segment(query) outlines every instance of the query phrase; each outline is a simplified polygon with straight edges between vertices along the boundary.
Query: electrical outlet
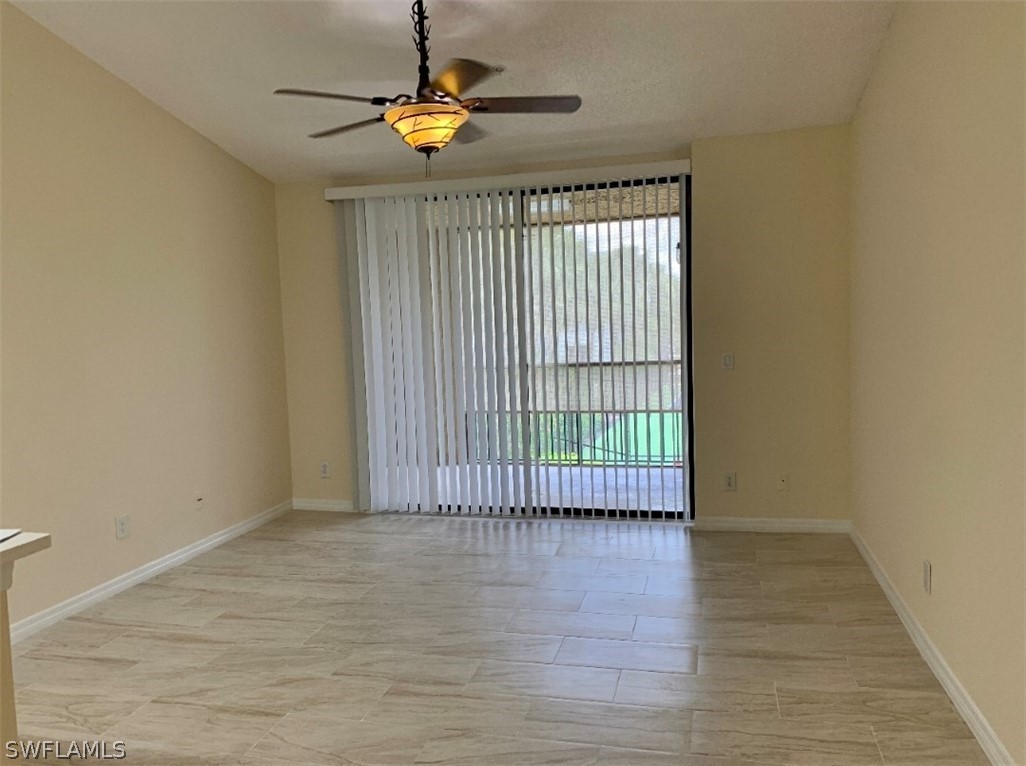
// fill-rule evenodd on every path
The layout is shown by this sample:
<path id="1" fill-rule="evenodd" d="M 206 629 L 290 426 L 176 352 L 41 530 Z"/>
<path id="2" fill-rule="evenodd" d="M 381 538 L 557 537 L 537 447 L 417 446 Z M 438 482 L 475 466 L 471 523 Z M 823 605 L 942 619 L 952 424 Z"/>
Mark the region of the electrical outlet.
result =
<path id="1" fill-rule="evenodd" d="M 330 461 L 325 460 L 320 463 L 319 476 L 323 479 L 331 478 Z"/>
<path id="2" fill-rule="evenodd" d="M 736 472 L 728 472 L 723 475 L 722 480 L 722 485 L 721 487 L 722 491 L 737 491 L 737 481 Z"/>
<path id="3" fill-rule="evenodd" d="M 778 491 L 789 491 L 790 486 L 789 483 L 789 475 L 785 473 L 781 473 L 777 475 L 776 486 Z"/>
<path id="4" fill-rule="evenodd" d="M 733 370 L 735 361 L 733 353 L 726 353 L 722 355 L 722 368 L 725 370 Z"/>
<path id="5" fill-rule="evenodd" d="M 924 592 L 928 595 L 932 595 L 932 563 L 928 560 L 923 560 L 922 564 L 923 568 L 923 586 Z"/>
<path id="6" fill-rule="evenodd" d="M 129 523 L 129 516 L 126 515 L 115 517 L 115 527 L 116 539 L 123 539 L 129 537 L 130 532 Z"/>

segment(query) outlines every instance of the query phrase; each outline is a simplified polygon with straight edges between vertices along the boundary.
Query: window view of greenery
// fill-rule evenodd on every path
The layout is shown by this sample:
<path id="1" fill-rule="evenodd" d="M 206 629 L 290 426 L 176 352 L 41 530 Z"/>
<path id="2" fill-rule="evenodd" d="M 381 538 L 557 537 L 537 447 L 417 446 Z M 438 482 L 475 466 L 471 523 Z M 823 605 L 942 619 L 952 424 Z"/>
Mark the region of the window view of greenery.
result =
<path id="1" fill-rule="evenodd" d="M 570 194 L 554 198 L 548 221 L 528 228 L 528 277 L 532 302 L 529 326 L 533 364 L 532 373 L 531 442 L 536 458 L 546 463 L 596 465 L 679 465 L 684 460 L 682 350 L 682 272 L 678 257 L 680 223 L 677 214 L 629 219 L 626 211 L 617 219 L 562 224 L 558 207 L 567 205 Z"/>
<path id="2" fill-rule="evenodd" d="M 528 196 L 526 209 L 524 286 L 529 316 L 525 318 L 528 344 L 529 436 L 527 441 L 532 461 L 554 465 L 680 466 L 684 462 L 682 292 L 682 272 L 678 251 L 680 224 L 676 194 L 672 200 L 663 185 L 663 199 L 644 189 Z M 477 439 L 479 458 L 489 458 L 487 432 L 498 427 L 498 413 L 480 410 L 467 421 L 481 436 Z M 510 414 L 502 429 L 515 455 L 523 452 L 523 419 Z M 501 373 L 514 390 L 519 383 L 516 372 L 502 365 Z M 500 301 L 493 309 L 499 322 L 514 302 Z M 506 294 L 505 274 L 497 270 L 501 294 Z M 514 340 L 513 357 L 520 351 Z"/>

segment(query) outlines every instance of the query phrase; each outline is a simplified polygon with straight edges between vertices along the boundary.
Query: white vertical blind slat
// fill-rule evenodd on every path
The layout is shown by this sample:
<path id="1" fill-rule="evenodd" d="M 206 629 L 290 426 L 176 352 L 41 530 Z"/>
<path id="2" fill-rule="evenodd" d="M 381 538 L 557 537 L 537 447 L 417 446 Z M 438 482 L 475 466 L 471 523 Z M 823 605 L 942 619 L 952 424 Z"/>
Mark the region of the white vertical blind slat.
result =
<path id="1" fill-rule="evenodd" d="M 485 385 L 487 364 L 485 355 L 484 286 L 480 223 L 480 200 L 478 194 L 470 194 L 468 200 L 468 232 L 470 248 L 467 260 L 470 277 L 469 288 L 472 301 L 472 325 L 474 365 L 473 370 L 473 384 L 475 405 L 472 420 L 467 427 L 474 431 L 475 448 L 472 454 L 472 468 L 477 478 L 478 488 L 477 505 L 481 513 L 490 511 L 490 472 L 486 470 L 488 449 L 487 418 L 489 409 L 485 399 Z"/>
<path id="2" fill-rule="evenodd" d="M 404 510 L 408 502 L 408 487 L 404 452 L 400 455 L 401 443 L 398 433 L 404 421 L 405 409 L 403 390 L 401 305 L 401 296 L 399 292 L 398 255 L 396 236 L 396 205 L 394 199 L 386 199 L 384 205 L 385 216 L 384 249 L 386 265 L 384 291 L 383 295 L 389 310 L 389 357 L 386 363 L 390 368 L 389 385 L 386 391 L 386 407 L 388 450 L 392 468 L 390 474 L 390 508 Z"/>
<path id="3" fill-rule="evenodd" d="M 408 221 L 410 228 L 409 241 L 415 244 L 416 250 L 411 259 L 411 277 L 415 275 L 413 316 L 419 324 L 419 341 L 414 348 L 414 362 L 416 373 L 416 389 L 418 470 L 421 494 L 418 505 L 421 511 L 436 512 L 439 506 L 438 477 L 438 413 L 434 406 L 436 399 L 434 367 L 436 340 L 434 333 L 431 268 L 426 212 L 426 201 L 422 198 L 410 199 Z"/>
<path id="4" fill-rule="evenodd" d="M 488 388 L 492 397 L 492 416 L 489 421 L 493 494 L 492 501 L 500 514 L 511 514 L 510 457 L 507 422 L 507 382 L 512 371 L 506 370 L 506 341 L 510 327 L 503 286 L 504 265 L 508 260 L 503 252 L 498 207 L 499 192 L 492 191 L 482 197 L 482 246 L 487 255 L 486 296 L 486 322 L 491 321 L 491 342 L 492 354 L 489 364 Z"/>
<path id="5" fill-rule="evenodd" d="M 638 340 L 638 327 L 639 321 L 637 301 L 638 294 L 637 281 L 637 261 L 638 257 L 636 236 L 637 224 L 636 198 L 632 188 L 630 199 L 630 215 L 631 219 L 630 234 L 631 272 L 631 306 L 632 356 L 639 359 Z M 638 415 L 639 405 L 643 400 L 639 401 L 640 377 L 636 366 L 632 370 L 632 399 L 634 419 L 631 437 L 634 455 L 638 456 L 640 452 L 640 441 L 638 425 Z M 636 458 L 634 467 L 636 511 L 642 510 L 641 475 L 640 461 Z M 647 302 L 642 301 L 642 311 L 646 310 Z"/>
<path id="6" fill-rule="evenodd" d="M 510 349 L 508 367 L 517 373 L 517 388 L 509 395 L 515 412 L 519 411 L 520 429 L 519 460 L 515 460 L 513 467 L 515 477 L 514 492 L 514 501 L 522 514 L 537 512 L 536 490 L 531 471 L 532 460 L 530 422 L 531 382 L 528 374 L 533 368 L 527 321 L 530 314 L 529 307 L 531 299 L 527 278 L 527 238 L 522 234 L 525 230 L 523 203 L 525 198 L 521 192 L 503 197 L 502 214 L 507 245 L 506 274 L 507 308 L 510 313 L 508 321 L 516 324 L 516 349 Z M 512 210 L 513 227 L 508 226 L 508 210 Z M 507 298 L 515 286 L 515 301 Z"/>
<path id="7" fill-rule="evenodd" d="M 550 442 L 548 446 L 553 458 L 547 466 L 547 475 L 552 476 L 554 462 L 556 491 L 555 496 L 549 491 L 550 502 L 554 499 L 561 512 L 565 507 L 563 493 L 563 483 L 564 443 L 563 427 L 565 423 L 563 410 L 561 406 L 561 389 L 559 377 L 560 339 L 558 328 L 558 317 L 556 255 L 555 232 L 556 234 L 554 196 L 552 188 L 548 189 L 548 207 L 550 220 L 549 231 L 549 253 L 551 306 L 550 307 L 552 318 L 550 339 L 552 352 L 550 376 L 553 393 L 553 412 L 545 412 L 550 431 Z"/>
<path id="8" fill-rule="evenodd" d="M 460 277 L 460 315 L 463 362 L 461 379 L 463 399 L 462 416 L 458 431 L 463 437 L 465 449 L 463 464 L 467 479 L 467 498 L 468 510 L 473 513 L 480 513 L 479 477 L 476 460 L 477 446 L 476 430 L 473 426 L 476 405 L 474 380 L 476 369 L 474 355 L 473 318 L 474 308 L 471 263 L 469 223 L 469 204 L 468 195 L 457 195 L 458 238 Z"/>
<path id="9" fill-rule="evenodd" d="M 378 502 L 375 510 L 387 510 L 389 506 L 389 488 L 393 481 L 389 474 L 393 467 L 390 458 L 387 435 L 389 424 L 388 413 L 390 402 L 387 395 L 390 383 L 391 369 L 388 354 L 374 354 L 373 383 L 375 392 L 373 407 L 375 417 L 370 425 L 374 446 L 372 454 L 376 456 L 378 469 L 376 480 Z M 372 348 L 386 349 L 385 332 L 386 313 L 382 286 L 382 272 L 386 267 L 383 254 L 384 223 L 381 219 L 383 211 L 376 205 L 369 205 L 367 209 L 368 289 L 371 306 L 368 321 L 371 330 Z"/>
<path id="10" fill-rule="evenodd" d="M 399 300 L 401 354 L 397 358 L 402 384 L 398 391 L 401 395 L 402 402 L 397 411 L 401 417 L 397 429 L 397 436 L 400 440 L 399 452 L 405 471 L 405 501 L 403 505 L 407 511 L 417 510 L 417 498 L 420 494 L 419 473 L 416 469 L 417 457 L 417 415 L 415 382 L 414 347 L 419 345 L 419 338 L 415 338 L 419 321 L 412 316 L 413 299 L 409 272 L 413 260 L 406 257 L 410 250 L 407 199 L 396 199 L 396 266 Z"/>
<path id="11" fill-rule="evenodd" d="M 456 395 L 455 351 L 456 345 L 453 341 L 452 317 L 453 313 L 452 303 L 453 299 L 450 246 L 451 229 L 448 200 L 443 198 L 435 203 L 435 211 L 441 221 L 437 234 L 441 301 L 440 312 L 443 331 L 443 369 L 445 414 L 444 429 L 446 461 L 440 465 L 441 474 L 445 477 L 447 486 L 446 507 L 449 512 L 453 512 L 459 504 L 460 494 L 458 453 L 455 430 L 450 426 L 458 417 L 456 410 L 457 393 Z"/>
<path id="12" fill-rule="evenodd" d="M 560 504 L 568 509 L 574 507 L 574 475 L 575 467 L 572 455 L 575 451 L 579 460 L 579 450 L 572 450 L 571 435 L 575 432 L 576 418 L 574 412 L 574 401 L 571 395 L 570 386 L 571 371 L 570 362 L 568 322 L 569 309 L 567 284 L 569 280 L 566 242 L 568 232 L 566 228 L 566 208 L 569 201 L 564 192 L 558 192 L 560 228 L 560 246 L 559 251 L 562 294 L 562 358 L 565 383 L 562 376 L 557 377 L 557 384 L 562 392 L 564 407 L 557 407 L 563 422 L 562 426 L 564 445 L 560 451 L 566 456 L 565 481 L 561 478 L 564 472 L 562 460 L 560 464 L 560 483 L 561 491 Z M 561 495 L 565 482 L 568 496 Z M 556 253 L 552 252 L 554 262 Z"/>

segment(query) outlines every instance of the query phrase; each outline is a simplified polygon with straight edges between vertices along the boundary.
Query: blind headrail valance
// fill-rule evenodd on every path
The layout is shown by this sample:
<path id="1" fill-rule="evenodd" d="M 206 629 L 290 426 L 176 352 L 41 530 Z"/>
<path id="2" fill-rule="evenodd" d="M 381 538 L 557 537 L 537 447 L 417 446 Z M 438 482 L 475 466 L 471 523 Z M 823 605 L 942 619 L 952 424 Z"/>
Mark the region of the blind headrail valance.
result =
<path id="1" fill-rule="evenodd" d="M 561 187 L 623 179 L 632 179 L 688 175 L 691 171 L 691 160 L 670 161 L 577 169 L 450 179 L 441 179 L 395 184 L 373 184 L 335 187 L 324 189 L 325 200 L 331 202 L 352 199 L 365 199 L 385 197 L 410 196 L 456 192 L 461 193 L 493 190 L 499 188 L 522 188 Z"/>

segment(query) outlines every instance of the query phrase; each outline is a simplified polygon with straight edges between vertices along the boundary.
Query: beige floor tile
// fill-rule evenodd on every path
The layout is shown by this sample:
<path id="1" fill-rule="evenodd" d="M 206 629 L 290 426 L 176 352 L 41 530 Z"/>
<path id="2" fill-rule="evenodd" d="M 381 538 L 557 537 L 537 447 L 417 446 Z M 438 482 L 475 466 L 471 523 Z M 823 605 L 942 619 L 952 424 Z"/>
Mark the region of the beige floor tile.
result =
<path id="1" fill-rule="evenodd" d="M 485 658 L 529 662 L 549 663 L 555 659 L 563 641 L 563 636 L 541 635 L 485 631 L 468 632 L 457 631 L 442 633 L 423 647 L 423 653 L 430 655 L 443 655 L 453 657 Z"/>
<path id="2" fill-rule="evenodd" d="M 107 677 L 102 681 L 96 681 L 98 687 L 117 695 L 156 697 L 183 697 L 187 702 L 190 697 L 204 693 L 220 694 L 221 690 L 245 681 L 246 675 L 236 672 L 219 671 L 201 666 L 190 667 L 179 664 L 164 664 L 157 661 L 141 661 L 124 671 Z"/>
<path id="3" fill-rule="evenodd" d="M 552 697 L 611 702 L 616 688 L 619 671 L 612 669 L 484 660 L 463 691 L 469 695 L 498 695 L 502 694 Z"/>
<path id="4" fill-rule="evenodd" d="M 98 738 L 109 728 L 149 701 L 148 697 L 114 695 L 107 693 L 91 693 L 79 689 L 69 691 L 57 686 L 34 685 L 26 687 L 18 692 L 16 700 L 20 736 L 37 739 L 74 740 L 92 740 Z"/>
<path id="5" fill-rule="evenodd" d="M 902 624 L 841 627 L 834 625 L 769 625 L 770 636 L 782 646 L 789 645 L 797 652 L 820 652 L 853 655 L 903 657 L 916 662 L 921 656 Z"/>
<path id="6" fill-rule="evenodd" d="M 289 676 L 278 673 L 247 673 L 227 674 L 219 685 L 191 692 L 167 695 L 159 699 L 164 701 L 201 702 L 205 704 L 235 706 L 281 714 L 299 712 L 348 720 L 361 720 L 392 685 L 392 680 L 360 676 Z"/>
<path id="7" fill-rule="evenodd" d="M 430 740 L 418 754 L 414 763 L 477 766 L 484 764 L 491 766 L 589 766 L 595 763 L 599 752 L 599 747 L 571 743 L 485 735 L 473 733 L 464 733 L 457 736 Z"/>
<path id="8" fill-rule="evenodd" d="M 702 617 L 712 620 L 737 620 L 768 624 L 833 624 L 833 619 L 828 604 L 749 598 L 743 599 L 710 597 L 702 600 Z"/>
<path id="9" fill-rule="evenodd" d="M 459 606 L 466 603 L 472 596 L 479 585 L 454 583 L 427 583 L 415 581 L 411 582 L 387 582 L 372 586 L 360 601 L 364 604 L 383 605 L 408 602 L 421 605 L 421 607 L 439 609 L 449 606 Z"/>
<path id="10" fill-rule="evenodd" d="M 225 613 L 205 625 L 188 631 L 189 635 L 207 640 L 225 642 L 235 645 L 242 645 L 268 642 L 272 643 L 298 645 L 313 635 L 323 624 L 322 622 L 293 619 L 286 614 L 275 617 L 263 616 L 251 616 L 244 614 Z"/>
<path id="11" fill-rule="evenodd" d="M 837 654 L 792 652 L 786 651 L 736 650 L 701 647 L 698 653 L 698 674 L 712 676 L 740 676 L 771 681 L 779 685 L 822 690 L 844 690 L 856 688 L 856 682 L 846 657 Z"/>
<path id="12" fill-rule="evenodd" d="M 353 651 L 335 671 L 335 675 L 368 676 L 412 683 L 440 683 L 460 686 L 468 682 L 476 673 L 481 663 L 481 659 L 459 656 L 451 657 L 393 650 L 385 648 L 361 648 Z"/>
<path id="13" fill-rule="evenodd" d="M 583 557 L 533 556 L 503 553 L 490 557 L 495 564 L 498 571 L 506 573 L 515 572 L 545 573 L 552 572 L 583 574 L 592 574 L 596 572 L 601 558 L 596 556 Z"/>
<path id="14" fill-rule="evenodd" d="M 459 547 L 459 552 L 483 554 L 496 553 L 511 553 L 538 556 L 554 556 L 562 543 L 558 542 L 549 542 L 520 537 L 511 539 L 494 542 L 489 540 L 485 540 L 469 542 Z"/>
<path id="15" fill-rule="evenodd" d="M 794 639 L 789 635 L 781 639 L 772 636 L 766 624 L 739 621 L 699 620 L 694 619 L 638 616 L 632 636 L 634 640 L 695 645 L 707 645 L 725 648 L 774 649 L 794 646 Z"/>
<path id="16" fill-rule="evenodd" d="M 919 656 L 901 656 L 852 656 L 848 658 L 855 680 L 860 687 L 924 691 L 944 694 L 939 682 L 930 669 Z"/>
<path id="17" fill-rule="evenodd" d="M 872 724 L 905 723 L 924 726 L 962 727 L 962 719 L 944 693 L 881 689 L 861 689 L 846 691 L 819 691 L 778 686 L 777 693 L 780 715 L 784 718 L 827 723 L 861 723 Z"/>
<path id="18" fill-rule="evenodd" d="M 574 557 L 578 556 L 611 558 L 648 560 L 653 559 L 655 551 L 655 545 L 643 544 L 619 543 L 615 541 L 607 542 L 568 542 L 560 544 L 555 556 L 560 557 Z"/>
<path id="19" fill-rule="evenodd" d="M 487 696 L 469 697 L 461 696 L 446 685 L 396 683 L 367 711 L 363 720 L 373 723 L 386 724 L 399 728 L 427 727 L 439 730 L 456 730 L 498 735 L 512 735 L 518 731 L 532 704 L 532 698 L 509 696 Z"/>
<path id="20" fill-rule="evenodd" d="M 565 573 L 550 573 L 543 574 L 536 586 L 540 588 L 549 588 L 598 592 L 641 593 L 645 592 L 648 577 L 643 575 L 573 575 Z"/>
<path id="21" fill-rule="evenodd" d="M 665 644 L 634 641 L 567 637 L 563 642 L 554 660 L 557 664 L 655 671 L 673 673 L 693 673 L 697 671 L 698 652 L 696 647 L 678 644 Z"/>
<path id="22" fill-rule="evenodd" d="M 845 582 L 833 582 L 823 580 L 814 582 L 785 582 L 763 581 L 762 590 L 765 598 L 796 602 L 806 602 L 825 603 L 841 601 L 866 602 L 874 603 L 886 599 L 880 586 L 874 583 Z"/>
<path id="23" fill-rule="evenodd" d="M 267 759 L 248 753 L 242 755 L 218 752 L 214 746 L 205 748 L 194 744 L 178 744 L 172 749 L 149 743 L 132 740 L 126 742 L 126 756 L 124 760 L 114 760 L 106 762 L 127 766 L 312 766 L 308 762 L 281 758 Z"/>
<path id="24" fill-rule="evenodd" d="M 741 676 L 707 676 L 626 670 L 621 673 L 614 700 L 619 703 L 671 708 L 682 710 L 704 711 L 742 714 L 746 713 L 776 715 L 778 711 L 773 681 L 752 679 Z"/>
<path id="25" fill-rule="evenodd" d="M 580 608 L 580 612 L 588 612 L 608 614 L 622 614 L 664 617 L 698 617 L 702 611 L 702 603 L 698 601 L 691 601 L 668 596 L 663 596 L 594 592 L 589 592 L 585 597 Z"/>
<path id="26" fill-rule="evenodd" d="M 804 545 L 797 542 L 793 545 L 780 549 L 764 548 L 756 549 L 756 560 L 758 564 L 811 564 L 824 567 L 842 567 L 861 564 L 862 560 L 853 544 L 840 545 L 833 549 L 814 540 L 802 541 Z"/>
<path id="27" fill-rule="evenodd" d="M 583 590 L 567 590 L 521 586 L 497 585 L 497 586 L 481 586 L 471 599 L 471 603 L 480 603 L 490 606 L 504 606 L 526 609 L 577 612 L 586 594 Z"/>
<path id="28" fill-rule="evenodd" d="M 837 766 L 866 766 L 883 763 L 871 728 L 867 725 L 839 724 L 784 720 L 770 716 L 712 713 L 699 711 L 694 715 L 690 749 L 695 754 L 755 760 L 777 761 L 798 766 L 820 766 L 827 763 Z"/>
<path id="29" fill-rule="evenodd" d="M 535 739 L 570 741 L 586 744 L 630 748 L 642 750 L 678 753 L 684 751 L 691 725 L 691 712 L 687 711 L 560 699 L 540 699 L 532 705 L 519 732 L 519 736 Z"/>
<path id="30" fill-rule="evenodd" d="M 828 606 L 832 619 L 837 626 L 842 627 L 871 626 L 902 626 L 899 618 L 889 603 L 886 599 L 863 600 L 848 602 L 839 599 L 830 602 Z"/>
<path id="31" fill-rule="evenodd" d="M 152 743 L 159 743 L 173 750 L 181 743 L 216 743 L 216 749 L 221 752 L 243 755 L 282 718 L 280 714 L 227 706 L 212 706 L 155 701 L 147 703 L 113 726 L 105 733 L 106 737 L 127 740 L 139 740 Z"/>
<path id="32" fill-rule="evenodd" d="M 17 656 L 32 652 L 45 653 L 54 652 L 58 654 L 87 654 L 97 649 L 115 638 L 128 632 L 128 628 L 116 625 L 109 625 L 77 620 L 74 616 L 51 626 L 12 646 L 12 656 Z"/>
<path id="33" fill-rule="evenodd" d="M 89 621 L 97 624 L 116 625 L 125 628 L 155 628 L 160 629 L 205 626 L 226 611 L 222 607 L 191 607 L 180 605 L 170 605 L 159 601 L 150 603 L 139 600 L 128 600 L 116 601 L 112 599 L 92 606 L 77 615 L 78 621 Z"/>
<path id="34" fill-rule="evenodd" d="M 222 654 L 229 648 L 224 641 L 212 641 L 185 633 L 168 632 L 150 629 L 132 629 L 88 653 L 92 657 L 146 661 L 154 661 L 164 665 L 180 665 L 186 667 L 194 667 L 203 665 Z"/>
<path id="35" fill-rule="evenodd" d="M 324 676 L 329 675 L 342 666 L 345 660 L 351 652 L 347 650 L 341 651 L 317 647 L 303 646 L 282 646 L 267 644 L 258 644 L 250 646 L 233 648 L 222 653 L 208 662 L 206 668 L 218 670 L 249 672 L 255 674 L 263 674 L 269 672 L 285 672 L 295 676 Z"/>
<path id="36" fill-rule="evenodd" d="M 330 716 L 299 713 L 290 713 L 283 718 L 251 748 L 248 754 L 277 761 L 296 759 L 313 764 L 377 766 L 407 766 L 413 763 L 424 744 L 431 738 L 440 738 L 446 733 L 427 727 L 399 727 L 377 723 L 340 721 Z"/>
<path id="37" fill-rule="evenodd" d="M 672 596 L 689 600 L 699 600 L 703 598 L 761 598 L 763 594 L 760 582 L 754 579 L 706 579 L 702 577 L 671 577 L 649 576 L 644 593 L 650 595 Z"/>
<path id="38" fill-rule="evenodd" d="M 601 747 L 596 766 L 785 766 L 780 762 L 754 761 L 746 759 L 713 757 L 686 753 L 661 753 L 632 749 Z"/>
<path id="39" fill-rule="evenodd" d="M 84 687 L 96 683 L 97 688 L 107 680 L 131 668 L 138 663 L 134 660 L 95 657 L 37 650 L 20 655 L 12 656 L 13 675 L 19 685 L 37 684 L 66 686 L 73 685 Z"/>
<path id="40" fill-rule="evenodd" d="M 948 726 L 922 726 L 901 722 L 874 724 L 872 728 L 886 764 L 899 764 L 903 766 L 987 766 L 990 762 L 980 746 L 964 723 Z"/>
<path id="41" fill-rule="evenodd" d="M 828 567 L 806 563 L 760 564 L 756 566 L 754 574 L 756 579 L 764 583 L 783 584 L 801 584 L 818 583 L 839 585 L 853 584 L 876 585 L 876 580 L 872 573 L 861 560 L 844 565 Z"/>
<path id="42" fill-rule="evenodd" d="M 631 615 L 612 615 L 588 613 L 518 609 L 510 621 L 504 628 L 504 632 L 544 634 L 596 638 L 619 639 L 630 639 L 635 629 L 635 617 Z"/>
<path id="43" fill-rule="evenodd" d="M 648 559 L 636 559 L 609 557 L 603 557 L 598 563 L 595 573 L 600 574 L 642 575 L 646 576 L 677 577 L 682 576 L 682 568 L 688 566 L 675 561 Z M 703 567 L 702 563 L 692 565 L 700 571 Z"/>
<path id="44" fill-rule="evenodd" d="M 402 651 L 417 651 L 441 632 L 443 628 L 437 622 L 391 614 L 385 614 L 377 619 L 370 618 L 345 620 L 336 619 L 318 628 L 301 642 L 305 646 L 342 651 L 376 647 Z"/>
<path id="45" fill-rule="evenodd" d="M 251 592 L 229 591 L 210 591 L 200 592 L 185 605 L 189 607 L 200 607 L 219 608 L 227 612 L 256 616 L 274 617 L 286 613 L 300 616 L 305 606 L 311 602 L 307 597 L 298 598 L 294 595 L 273 595 Z M 322 598 L 321 604 L 351 603 L 348 601 L 340 602 Z M 316 618 L 321 619 L 319 613 Z"/>

